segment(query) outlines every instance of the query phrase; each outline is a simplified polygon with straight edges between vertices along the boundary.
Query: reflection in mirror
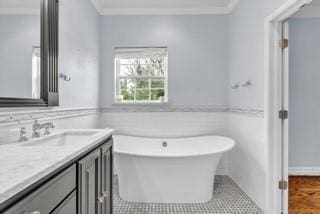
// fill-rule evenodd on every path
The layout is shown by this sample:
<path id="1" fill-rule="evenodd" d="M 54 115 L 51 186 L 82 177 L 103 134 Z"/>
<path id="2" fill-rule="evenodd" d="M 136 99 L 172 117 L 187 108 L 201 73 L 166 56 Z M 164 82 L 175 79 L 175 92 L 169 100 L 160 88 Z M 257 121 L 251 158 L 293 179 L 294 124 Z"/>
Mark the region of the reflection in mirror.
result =
<path id="1" fill-rule="evenodd" d="M 0 0 L 0 81 L 0 97 L 26 98 L 39 99 L 40 97 L 40 55 L 41 22 L 40 17 L 40 8 L 41 0 Z"/>

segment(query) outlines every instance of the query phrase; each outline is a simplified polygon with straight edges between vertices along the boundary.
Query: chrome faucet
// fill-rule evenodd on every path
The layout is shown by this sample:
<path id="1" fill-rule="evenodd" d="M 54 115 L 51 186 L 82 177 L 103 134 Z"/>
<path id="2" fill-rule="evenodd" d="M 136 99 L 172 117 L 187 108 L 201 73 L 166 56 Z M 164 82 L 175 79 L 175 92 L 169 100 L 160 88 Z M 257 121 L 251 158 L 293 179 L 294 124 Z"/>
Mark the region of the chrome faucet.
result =
<path id="1" fill-rule="evenodd" d="M 38 119 L 37 121 L 36 119 L 33 125 L 33 132 L 32 137 L 35 138 L 39 138 L 41 136 L 40 131 L 44 128 L 45 130 L 44 135 L 49 135 L 50 133 L 50 128 L 54 128 L 55 126 L 53 122 L 44 123 L 42 124 L 38 123 Z"/>
<path id="2" fill-rule="evenodd" d="M 23 127 L 20 129 L 20 140 L 18 141 L 23 142 L 28 140 L 28 138 L 26 136 L 26 132 L 27 134 L 26 129 L 27 128 Z"/>

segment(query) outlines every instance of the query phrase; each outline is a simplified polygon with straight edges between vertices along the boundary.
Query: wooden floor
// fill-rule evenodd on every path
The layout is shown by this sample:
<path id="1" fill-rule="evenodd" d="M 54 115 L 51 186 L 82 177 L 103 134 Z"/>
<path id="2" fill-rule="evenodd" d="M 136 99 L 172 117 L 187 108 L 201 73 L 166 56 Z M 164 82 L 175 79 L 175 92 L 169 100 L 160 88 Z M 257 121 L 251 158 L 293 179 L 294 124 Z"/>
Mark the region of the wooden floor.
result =
<path id="1" fill-rule="evenodd" d="M 289 179 L 289 214 L 320 214 L 320 176 L 311 177 L 303 176 L 290 176 Z"/>

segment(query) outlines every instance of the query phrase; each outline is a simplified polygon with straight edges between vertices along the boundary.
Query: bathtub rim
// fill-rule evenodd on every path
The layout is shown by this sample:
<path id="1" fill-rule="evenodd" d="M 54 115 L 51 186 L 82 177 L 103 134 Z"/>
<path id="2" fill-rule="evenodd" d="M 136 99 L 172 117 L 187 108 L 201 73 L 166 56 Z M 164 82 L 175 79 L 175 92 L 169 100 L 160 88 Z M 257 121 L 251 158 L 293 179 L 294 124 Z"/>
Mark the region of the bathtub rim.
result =
<path id="1" fill-rule="evenodd" d="M 232 150 L 236 145 L 236 143 L 232 138 L 224 136 L 218 135 L 205 135 L 190 137 L 167 137 L 163 138 L 155 137 L 148 137 L 134 136 L 130 135 L 117 134 L 112 136 L 121 136 L 138 138 L 149 139 L 160 139 L 164 140 L 177 139 L 182 139 L 186 138 L 189 139 L 205 137 L 218 137 L 226 139 L 226 140 L 231 144 L 225 148 L 227 149 L 210 152 L 204 152 L 197 154 L 180 154 L 182 153 L 176 154 L 167 154 L 169 155 L 163 154 L 154 154 L 156 153 L 149 154 L 143 153 L 143 154 L 135 152 L 130 152 L 124 151 L 126 152 L 116 150 L 116 146 L 113 146 L 113 153 L 116 155 L 124 155 L 136 157 L 155 158 L 159 158 L 157 159 L 164 158 L 192 158 L 208 156 L 213 155 L 220 155 L 228 152 Z"/>

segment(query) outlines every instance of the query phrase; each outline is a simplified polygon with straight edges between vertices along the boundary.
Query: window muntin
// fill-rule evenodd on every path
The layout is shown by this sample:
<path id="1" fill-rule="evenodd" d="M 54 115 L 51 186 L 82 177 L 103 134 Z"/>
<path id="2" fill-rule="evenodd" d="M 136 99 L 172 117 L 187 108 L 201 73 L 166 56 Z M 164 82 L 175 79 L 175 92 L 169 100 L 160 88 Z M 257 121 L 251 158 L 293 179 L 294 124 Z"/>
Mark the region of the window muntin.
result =
<path id="1" fill-rule="evenodd" d="M 167 78 L 167 67 L 168 55 L 167 48 L 117 48 L 115 51 L 115 57 L 116 91 L 115 97 L 116 103 L 163 103 L 167 102 L 168 87 Z"/>

